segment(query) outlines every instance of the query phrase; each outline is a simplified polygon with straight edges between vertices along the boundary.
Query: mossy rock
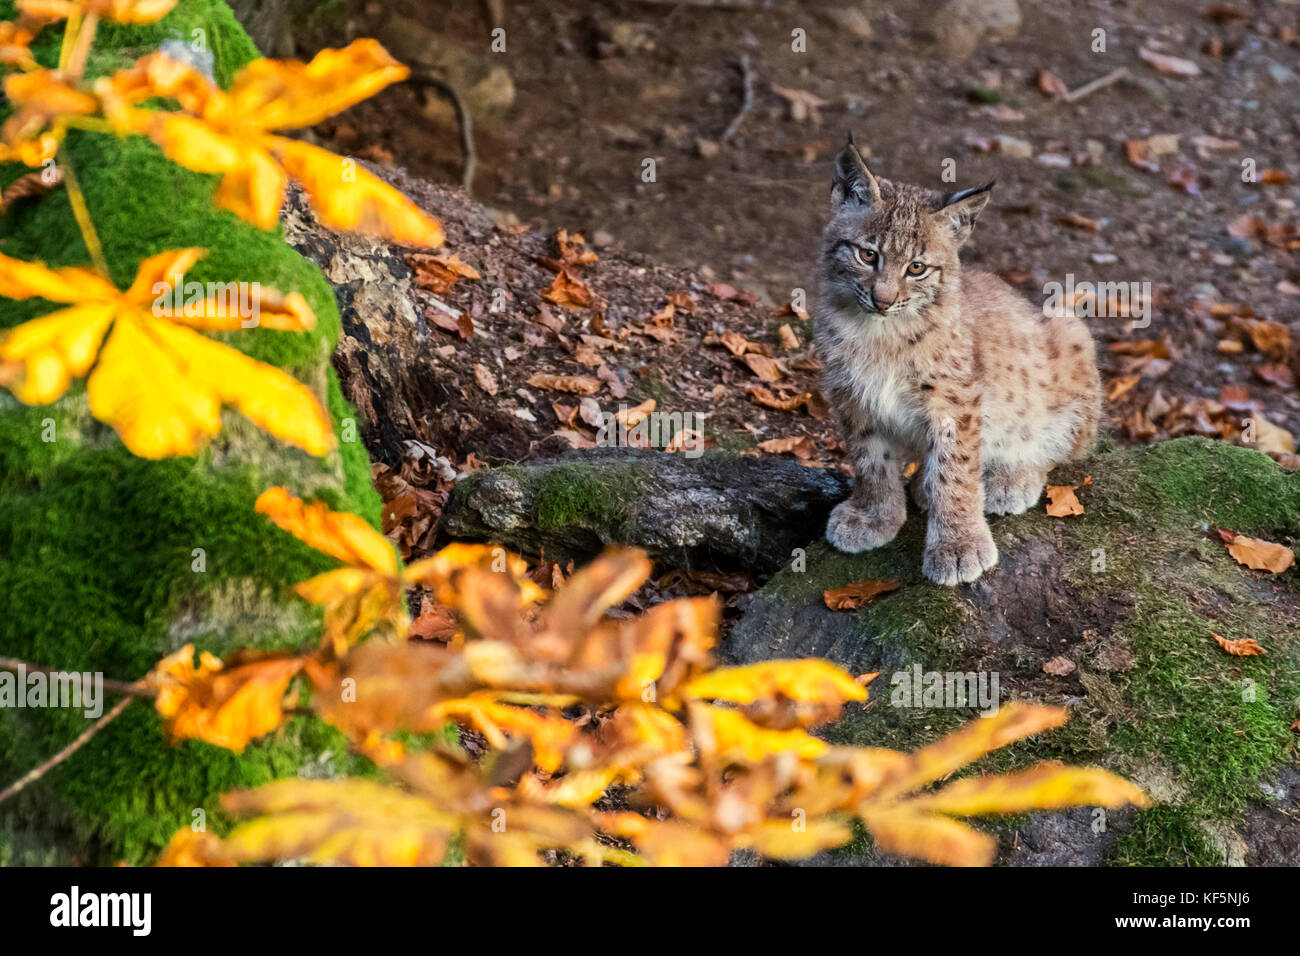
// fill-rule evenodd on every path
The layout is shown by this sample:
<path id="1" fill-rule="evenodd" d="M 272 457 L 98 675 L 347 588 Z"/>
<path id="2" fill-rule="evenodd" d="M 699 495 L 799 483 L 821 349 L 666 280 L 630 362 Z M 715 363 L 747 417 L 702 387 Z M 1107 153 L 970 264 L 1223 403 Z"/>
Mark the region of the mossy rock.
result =
<path id="1" fill-rule="evenodd" d="M 1033 817 L 1004 826 L 1004 862 L 1206 865 L 1272 859 L 1261 835 L 1277 832 L 1263 817 L 1300 809 L 1300 788 L 1281 783 L 1297 764 L 1297 739 L 1290 727 L 1300 714 L 1300 588 L 1295 567 L 1277 576 L 1249 570 L 1232 559 L 1214 529 L 1220 527 L 1294 546 L 1300 536 L 1300 478 L 1256 451 L 1192 437 L 1143 448 L 1112 450 L 1054 472 L 1052 483 L 1078 484 L 1083 516 L 1048 518 L 1041 505 L 1026 515 L 991 520 L 1001 563 L 976 584 L 949 590 L 933 585 L 919 574 L 925 517 L 913 514 L 896 540 L 878 551 L 845 556 L 819 541 L 808 549 L 804 570 L 785 569 L 766 583 L 723 646 L 732 661 L 825 655 L 856 671 L 878 670 L 870 705 L 854 712 L 828 733 L 838 741 L 905 749 L 921 746 L 976 715 L 979 707 L 910 699 L 916 673 L 997 675 L 1001 701 L 1021 697 L 1071 706 L 1072 717 L 1064 727 L 984 759 L 978 770 L 1010 770 L 1043 758 L 1106 766 L 1148 788 L 1158 805 L 1141 813 L 1113 814 L 1102 832 L 1090 810 Z M 832 612 L 825 607 L 823 590 L 865 579 L 897 579 L 901 587 L 857 612 Z M 1222 651 L 1210 632 L 1228 639 L 1256 638 L 1268 656 L 1234 657 Z M 860 843 L 843 859 L 880 862 Z M 1054 658 L 1074 667 L 1057 677 L 1043 669 Z M 1024 846 L 1037 827 L 1043 850 Z"/>
<path id="2" fill-rule="evenodd" d="M 189 642 L 220 655 L 242 646 L 277 648 L 311 644 L 319 633 L 319 613 L 290 595 L 287 586 L 333 564 L 299 543 L 252 511 L 260 490 L 280 483 L 378 523 L 379 501 L 369 483 L 368 458 L 356 435 L 329 361 L 340 325 L 332 291 L 319 273 L 272 232 L 260 231 L 212 205 L 216 179 L 179 169 L 145 139 L 73 133 L 67 145 L 116 283 L 127 285 L 141 258 L 167 249 L 202 245 L 210 253 L 190 274 L 197 281 L 245 280 L 305 295 L 319 320 L 314 333 L 244 330 L 223 340 L 257 358 L 285 368 L 318 391 L 343 438 L 337 452 L 319 460 L 280 443 L 231 412 L 221 435 L 199 457 L 150 462 L 130 455 L 112 430 L 89 417 L 83 380 L 55 405 L 29 408 L 0 391 L 0 653 L 64 670 L 97 671 L 117 679 L 138 679 L 162 656 Z M 339 757 L 322 767 L 318 754 L 347 751 L 335 731 L 301 718 L 238 755 L 203 743 L 166 744 L 160 721 L 147 704 L 136 703 L 72 758 L 0 808 L 0 863 L 146 861 L 201 807 L 215 823 L 215 799 L 220 793 L 300 771 L 324 773 L 349 769 Z M 202 40 L 213 55 L 215 76 L 223 84 L 258 53 L 222 2 L 182 0 L 161 22 L 141 27 L 102 26 L 90 64 L 92 73 L 119 67 L 168 39 Z M 0 222 L 0 252 L 64 266 L 90 261 L 63 190 L 35 202 L 18 203 Z M 79 710 L 0 710 L 0 784 L 7 784 L 67 745 L 88 723 Z M 45 302 L 0 300 L 0 328 L 11 327 L 54 307 Z M 55 60 L 62 30 L 50 27 L 34 46 L 43 64 Z M 12 164 L 0 167 L 5 183 L 26 171 Z M 12 0 L 0 0 L 0 19 L 13 16 Z"/>

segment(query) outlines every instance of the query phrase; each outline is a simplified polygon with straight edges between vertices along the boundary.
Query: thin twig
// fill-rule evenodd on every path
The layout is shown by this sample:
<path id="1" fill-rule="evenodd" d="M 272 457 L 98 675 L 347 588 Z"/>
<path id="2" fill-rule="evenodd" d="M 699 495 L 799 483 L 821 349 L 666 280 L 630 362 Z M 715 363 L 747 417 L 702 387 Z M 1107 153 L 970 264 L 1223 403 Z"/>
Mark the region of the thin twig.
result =
<path id="1" fill-rule="evenodd" d="M 0 792 L 0 803 L 13 796 L 70 757 L 109 723 L 122 713 L 136 699 L 130 695 L 120 700 L 117 704 L 83 732 L 67 746 L 46 761 Z"/>
<path id="2" fill-rule="evenodd" d="M 108 678 L 104 678 L 101 685 L 109 691 L 135 697 L 151 697 L 156 696 L 156 690 L 140 682 L 127 682 Z M 53 668 L 29 662 L 16 658 L 0 656 L 0 670 L 16 671 L 23 670 L 34 673 L 42 673 L 48 675 L 56 673 L 62 673 Z"/>
<path id="3" fill-rule="evenodd" d="M 753 108 L 755 100 L 755 74 L 751 66 L 748 54 L 742 54 L 739 63 L 742 76 L 743 90 L 743 97 L 741 107 L 720 138 L 720 143 L 725 143 L 736 133 L 745 117 L 750 113 Z"/>
<path id="4" fill-rule="evenodd" d="M 448 82 L 440 78 L 427 74 L 421 74 L 413 77 L 417 82 L 434 88 L 452 103 L 457 119 L 463 156 L 462 184 L 467 192 L 472 192 L 472 186 L 477 164 L 477 157 L 474 139 L 471 113 L 467 105 L 457 90 Z"/>
<path id="5" fill-rule="evenodd" d="M 1114 83 L 1128 75 L 1128 68 L 1120 67 L 1101 77 L 1083 85 L 1075 90 L 1067 92 L 1063 97 L 1065 102 L 1073 103 L 1101 89 Z"/>

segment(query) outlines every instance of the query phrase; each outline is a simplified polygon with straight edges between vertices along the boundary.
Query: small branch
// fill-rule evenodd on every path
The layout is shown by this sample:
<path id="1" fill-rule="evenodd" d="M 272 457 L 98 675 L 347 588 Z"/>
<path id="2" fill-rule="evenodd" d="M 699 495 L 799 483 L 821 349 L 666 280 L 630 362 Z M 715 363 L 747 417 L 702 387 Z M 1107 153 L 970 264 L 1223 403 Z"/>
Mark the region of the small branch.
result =
<path id="1" fill-rule="evenodd" d="M 124 694 L 133 697 L 156 697 L 156 691 L 141 682 L 128 682 L 104 678 L 101 683 L 104 688 L 114 693 Z M 56 673 L 68 673 L 49 667 L 29 662 L 16 658 L 0 656 L 0 670 L 17 671 L 21 670 L 49 675 Z"/>
<path id="2" fill-rule="evenodd" d="M 1107 74 L 1065 94 L 1063 98 L 1065 102 L 1074 103 L 1087 96 L 1118 81 L 1128 75 L 1128 68 L 1120 67 Z"/>
<path id="3" fill-rule="evenodd" d="M 472 117 L 467 105 L 459 93 L 449 82 L 431 75 L 422 74 L 412 78 L 417 82 L 436 89 L 452 104 L 456 114 L 460 135 L 463 157 L 462 184 L 467 192 L 472 192 L 472 186 L 477 164 L 477 157 L 473 134 Z"/>
<path id="4" fill-rule="evenodd" d="M 120 700 L 117 704 L 83 732 L 67 746 L 49 759 L 0 792 L 0 803 L 15 795 L 70 757 L 108 724 L 118 716 L 134 701 L 136 697 L 128 696 Z"/>
<path id="5" fill-rule="evenodd" d="M 755 74 L 747 54 L 743 54 L 739 62 L 743 85 L 743 97 L 741 107 L 720 138 L 720 143 L 725 143 L 736 133 L 744 119 L 753 109 L 755 98 Z"/>

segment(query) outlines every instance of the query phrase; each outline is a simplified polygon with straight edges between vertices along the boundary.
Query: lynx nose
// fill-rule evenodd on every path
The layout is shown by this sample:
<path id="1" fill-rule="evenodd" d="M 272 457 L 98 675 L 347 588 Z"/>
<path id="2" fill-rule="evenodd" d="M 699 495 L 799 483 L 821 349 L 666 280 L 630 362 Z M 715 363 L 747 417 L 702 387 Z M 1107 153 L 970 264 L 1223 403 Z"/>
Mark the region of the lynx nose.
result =
<path id="1" fill-rule="evenodd" d="M 892 306 L 897 299 L 897 293 L 890 297 L 886 298 L 887 293 L 883 294 L 879 289 L 873 291 L 872 299 L 875 305 L 881 310 L 885 310 Z"/>

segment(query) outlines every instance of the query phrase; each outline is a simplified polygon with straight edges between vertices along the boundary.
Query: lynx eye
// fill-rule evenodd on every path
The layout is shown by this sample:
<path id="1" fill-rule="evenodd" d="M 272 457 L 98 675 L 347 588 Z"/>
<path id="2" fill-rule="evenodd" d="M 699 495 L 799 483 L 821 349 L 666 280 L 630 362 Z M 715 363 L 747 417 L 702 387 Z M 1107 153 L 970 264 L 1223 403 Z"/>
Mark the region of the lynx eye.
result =
<path id="1" fill-rule="evenodd" d="M 913 277 L 919 277 L 927 271 L 927 267 L 925 263 L 919 260 L 914 260 L 907 266 L 906 275 Z"/>
<path id="2" fill-rule="evenodd" d="M 864 266 L 873 267 L 878 263 L 878 253 L 874 249 L 854 247 L 854 255 L 858 262 Z"/>

